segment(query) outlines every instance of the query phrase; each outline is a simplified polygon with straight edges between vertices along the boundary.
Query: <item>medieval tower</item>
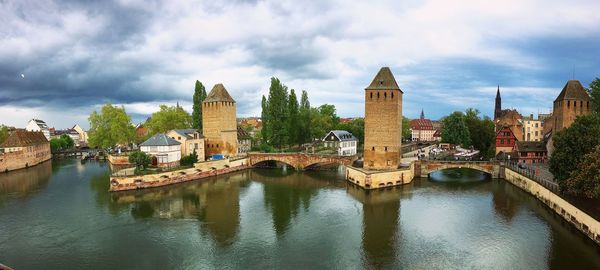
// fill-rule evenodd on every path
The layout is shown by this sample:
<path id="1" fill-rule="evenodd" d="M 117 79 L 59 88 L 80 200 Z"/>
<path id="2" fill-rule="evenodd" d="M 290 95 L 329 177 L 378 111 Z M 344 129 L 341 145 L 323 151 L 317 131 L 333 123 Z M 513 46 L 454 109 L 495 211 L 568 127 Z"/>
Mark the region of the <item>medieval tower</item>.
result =
<path id="1" fill-rule="evenodd" d="M 205 138 L 205 156 L 209 157 L 216 154 L 222 154 L 225 156 L 233 156 L 237 155 L 237 133 L 236 110 L 236 104 L 234 100 L 229 94 L 222 84 L 216 84 L 212 89 L 203 102 L 202 107 L 202 114 L 203 134 Z"/>
<path id="2" fill-rule="evenodd" d="M 365 117 L 364 168 L 377 170 L 392 169 L 397 169 L 400 163 L 401 159 L 402 113 L 402 98 L 403 92 L 399 87 L 389 67 L 382 67 L 371 83 L 365 90 Z"/>
<path id="3" fill-rule="evenodd" d="M 554 134 L 562 129 L 570 127 L 575 120 L 575 118 L 579 116 L 591 114 L 591 98 L 578 80 L 569 80 L 555 100 L 553 106 L 553 129 Z"/>

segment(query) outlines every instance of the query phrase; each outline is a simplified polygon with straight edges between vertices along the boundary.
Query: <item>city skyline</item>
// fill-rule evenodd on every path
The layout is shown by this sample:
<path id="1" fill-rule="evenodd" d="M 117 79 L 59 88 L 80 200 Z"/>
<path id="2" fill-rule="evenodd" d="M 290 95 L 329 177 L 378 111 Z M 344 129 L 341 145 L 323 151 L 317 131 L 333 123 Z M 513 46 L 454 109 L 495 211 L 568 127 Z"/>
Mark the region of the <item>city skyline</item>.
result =
<path id="1" fill-rule="evenodd" d="M 76 123 L 88 128 L 87 116 L 106 102 L 123 105 L 136 123 L 146 118 L 162 104 L 174 105 L 178 102 L 190 112 L 195 79 L 200 80 L 209 91 L 215 83 L 222 83 L 236 98 L 239 117 L 260 116 L 260 96 L 267 94 L 270 76 L 276 76 L 291 89 L 308 91 L 312 106 L 327 103 L 336 105 L 340 117 L 364 117 L 364 89 L 380 66 L 390 66 L 404 94 L 404 115 L 416 119 L 423 108 L 427 118 L 437 119 L 454 111 L 474 107 L 484 115 L 493 116 L 494 97 L 499 84 L 504 108 L 515 108 L 524 115 L 550 112 L 553 100 L 569 79 L 578 79 L 586 88 L 593 78 L 600 76 L 599 31 L 600 16 L 595 13 L 600 4 L 593 1 L 550 3 L 539 1 L 504 1 L 496 3 L 465 2 L 449 4 L 442 1 L 411 2 L 399 4 L 392 1 L 347 5 L 336 1 L 307 3 L 256 1 L 195 3 L 172 1 L 167 3 L 127 1 L 92 3 L 85 1 L 40 1 L 12 2 L 0 2 L 3 27 L 0 31 L 0 123 L 20 127 L 32 118 L 40 118 L 56 128 L 70 128 Z"/>

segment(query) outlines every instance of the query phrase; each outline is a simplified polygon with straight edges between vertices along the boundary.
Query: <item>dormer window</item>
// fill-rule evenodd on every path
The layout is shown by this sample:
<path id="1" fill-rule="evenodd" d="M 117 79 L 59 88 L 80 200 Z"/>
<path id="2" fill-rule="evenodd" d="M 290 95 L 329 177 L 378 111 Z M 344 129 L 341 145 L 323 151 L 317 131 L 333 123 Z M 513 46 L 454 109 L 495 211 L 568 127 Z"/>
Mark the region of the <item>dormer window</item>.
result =
<path id="1" fill-rule="evenodd" d="M 379 85 L 383 85 L 383 82 L 385 81 L 381 80 L 379 81 Z"/>

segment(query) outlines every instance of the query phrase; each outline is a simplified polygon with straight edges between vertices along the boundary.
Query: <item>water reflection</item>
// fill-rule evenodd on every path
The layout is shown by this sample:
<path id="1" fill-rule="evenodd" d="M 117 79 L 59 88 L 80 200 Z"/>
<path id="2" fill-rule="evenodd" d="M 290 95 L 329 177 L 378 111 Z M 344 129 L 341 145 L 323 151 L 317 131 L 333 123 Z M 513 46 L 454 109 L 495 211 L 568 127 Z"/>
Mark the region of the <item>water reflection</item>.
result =
<path id="1" fill-rule="evenodd" d="M 398 229 L 400 217 L 400 202 L 402 198 L 410 198 L 410 192 L 406 192 L 405 188 L 410 190 L 410 186 L 404 187 L 391 188 L 380 190 L 367 191 L 353 185 L 348 185 L 346 190 L 353 198 L 362 203 L 363 217 L 362 251 L 363 257 L 363 267 L 368 268 L 382 269 L 389 268 L 394 268 L 395 262 L 397 255 L 397 242 L 400 238 Z"/>
<path id="2" fill-rule="evenodd" d="M 24 169 L 13 171 L 6 173 L 0 173 L 0 206 L 2 206 L 9 196 L 14 196 L 20 198 L 27 198 L 38 192 L 46 187 L 52 174 L 52 161 L 47 161 L 36 166 Z"/>

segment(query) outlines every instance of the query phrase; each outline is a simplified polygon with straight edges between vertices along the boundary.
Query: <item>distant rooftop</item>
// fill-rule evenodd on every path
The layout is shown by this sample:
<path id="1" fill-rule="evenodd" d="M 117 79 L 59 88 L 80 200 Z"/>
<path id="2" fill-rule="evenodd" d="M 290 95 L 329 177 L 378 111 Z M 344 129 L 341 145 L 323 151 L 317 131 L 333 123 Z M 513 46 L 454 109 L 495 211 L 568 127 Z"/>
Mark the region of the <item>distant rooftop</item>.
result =
<path id="1" fill-rule="evenodd" d="M 590 96 L 578 80 L 569 80 L 563 88 L 559 95 L 558 96 L 555 100 L 555 102 L 558 101 L 567 99 L 574 100 L 572 99 L 579 100 L 587 101 L 591 100 Z"/>
<path id="2" fill-rule="evenodd" d="M 159 133 L 155 135 L 151 137 L 151 138 L 140 144 L 140 146 L 164 146 L 179 145 L 181 144 L 177 141 L 169 137 L 162 133 Z"/>

